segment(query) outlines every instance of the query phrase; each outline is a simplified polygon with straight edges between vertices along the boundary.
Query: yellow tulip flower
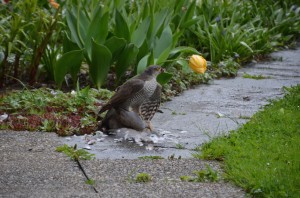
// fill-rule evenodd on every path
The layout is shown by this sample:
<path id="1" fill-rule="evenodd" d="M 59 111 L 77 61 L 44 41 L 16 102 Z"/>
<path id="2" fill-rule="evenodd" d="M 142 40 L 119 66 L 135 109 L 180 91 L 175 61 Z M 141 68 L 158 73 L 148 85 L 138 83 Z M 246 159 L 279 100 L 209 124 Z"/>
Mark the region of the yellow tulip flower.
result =
<path id="1" fill-rule="evenodd" d="M 202 56 L 198 55 L 192 55 L 189 60 L 189 65 L 190 67 L 194 72 L 202 74 L 205 73 L 207 67 L 207 63 L 205 59 Z"/>

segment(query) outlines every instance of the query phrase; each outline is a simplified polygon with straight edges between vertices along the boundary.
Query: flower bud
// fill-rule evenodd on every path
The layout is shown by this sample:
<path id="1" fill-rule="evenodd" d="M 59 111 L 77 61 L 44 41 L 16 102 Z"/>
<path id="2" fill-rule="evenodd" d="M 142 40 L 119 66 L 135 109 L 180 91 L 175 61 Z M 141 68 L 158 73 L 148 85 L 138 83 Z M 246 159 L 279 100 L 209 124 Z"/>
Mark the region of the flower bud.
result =
<path id="1" fill-rule="evenodd" d="M 198 55 L 192 55 L 189 60 L 189 65 L 192 70 L 197 73 L 203 74 L 206 70 L 207 66 L 207 62 L 206 61 L 202 56 Z"/>
<path id="2" fill-rule="evenodd" d="M 58 9 L 60 5 L 56 2 L 54 1 L 56 0 L 49 0 L 49 2 L 53 8 L 54 7 L 56 9 Z"/>

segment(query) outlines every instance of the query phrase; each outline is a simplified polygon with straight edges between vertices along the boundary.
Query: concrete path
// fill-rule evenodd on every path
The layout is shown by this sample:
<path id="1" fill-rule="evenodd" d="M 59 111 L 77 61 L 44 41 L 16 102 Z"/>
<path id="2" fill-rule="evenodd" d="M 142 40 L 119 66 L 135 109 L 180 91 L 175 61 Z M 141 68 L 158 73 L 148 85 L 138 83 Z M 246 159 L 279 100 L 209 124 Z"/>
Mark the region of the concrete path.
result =
<path id="1" fill-rule="evenodd" d="M 55 152 L 55 148 L 65 143 L 72 145 L 77 142 L 80 148 L 87 146 L 81 137 L 61 138 L 52 133 L 15 132 L 9 131 L 0 131 L 0 197 L 245 197 L 245 192 L 231 184 L 223 181 L 198 183 L 182 182 L 179 178 L 183 175 L 193 175 L 193 171 L 203 169 L 207 164 L 222 174 L 219 163 L 208 161 L 202 161 L 191 158 L 191 150 L 212 137 L 236 128 L 267 103 L 269 99 L 283 96 L 282 87 L 300 84 L 300 49 L 274 53 L 273 56 L 277 61 L 250 65 L 240 70 L 237 78 L 214 80 L 208 85 L 201 85 L 184 93 L 170 102 L 165 103 L 161 108 L 164 113 L 155 115 L 153 121 L 154 127 L 173 141 L 164 141 L 160 143 L 140 146 L 134 143 L 126 142 L 115 142 L 114 137 L 107 137 L 93 145 L 90 145 L 92 153 L 96 153 L 97 159 L 81 162 L 87 173 L 95 182 L 95 187 L 99 193 L 95 193 L 91 186 L 85 183 L 85 179 L 77 164 L 61 153 Z M 176 158 L 181 155 L 182 159 L 146 160 L 136 159 L 141 156 L 158 155 L 166 158 L 174 153 Z M 148 183 L 137 183 L 133 181 L 137 174 L 143 172 L 152 175 L 152 181 Z M 260 80 L 246 79 L 242 77 L 244 73 L 267 76 L 271 78 Z M 185 149 L 177 149 L 182 146 Z"/>

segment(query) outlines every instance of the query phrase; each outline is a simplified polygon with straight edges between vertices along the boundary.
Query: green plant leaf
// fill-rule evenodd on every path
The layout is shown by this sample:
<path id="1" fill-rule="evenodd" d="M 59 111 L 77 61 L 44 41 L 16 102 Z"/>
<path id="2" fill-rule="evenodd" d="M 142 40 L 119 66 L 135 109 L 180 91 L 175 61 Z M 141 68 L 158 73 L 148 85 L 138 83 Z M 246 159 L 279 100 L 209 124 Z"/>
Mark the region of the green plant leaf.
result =
<path id="1" fill-rule="evenodd" d="M 247 48 L 252 54 L 253 52 L 253 51 L 251 47 L 246 43 L 243 41 L 241 41 L 240 44 Z"/>
<path id="2" fill-rule="evenodd" d="M 151 31 L 152 36 L 158 35 L 157 34 L 159 30 L 162 26 L 166 18 L 169 13 L 169 9 L 167 8 L 163 9 L 161 11 L 154 14 L 154 19 L 152 33 Z"/>
<path id="3" fill-rule="evenodd" d="M 119 57 L 116 65 L 116 73 L 118 78 L 120 78 L 126 71 L 131 63 L 135 60 L 138 53 L 138 48 L 132 43 L 130 43 L 126 45 L 124 49 L 121 53 Z"/>
<path id="4" fill-rule="evenodd" d="M 154 64 L 158 64 L 157 65 L 161 64 L 165 61 L 166 61 L 169 56 L 171 48 L 171 46 L 169 47 L 163 51 L 160 55 L 154 62 Z"/>
<path id="5" fill-rule="evenodd" d="M 96 13 L 94 17 L 89 25 L 87 33 L 87 38 L 86 43 L 88 43 L 88 40 L 91 44 L 91 38 L 93 38 L 97 43 L 102 44 L 103 44 L 106 39 L 108 32 L 109 17 L 109 13 L 107 12 L 102 15 L 101 9 L 99 9 Z"/>
<path id="6" fill-rule="evenodd" d="M 162 33 L 160 37 L 160 38 L 155 40 L 155 44 L 153 52 L 154 58 L 158 58 L 164 51 L 172 45 L 172 32 L 170 26 L 167 26 Z"/>
<path id="7" fill-rule="evenodd" d="M 143 20 L 143 21 L 139 26 L 134 32 L 132 35 L 132 43 L 136 45 L 139 49 L 141 47 L 146 38 L 147 34 L 150 24 L 150 19 L 148 16 L 147 18 Z"/>
<path id="8" fill-rule="evenodd" d="M 177 47 L 173 49 L 170 51 L 170 55 L 173 55 L 178 53 L 182 53 L 195 54 L 200 54 L 195 48 L 183 46 L 179 46 L 181 47 Z"/>
<path id="9" fill-rule="evenodd" d="M 60 88 L 64 79 L 65 75 L 69 72 L 71 73 L 72 77 L 76 78 L 75 77 L 79 71 L 83 58 L 83 51 L 81 50 L 73 50 L 62 55 L 57 61 L 54 67 L 54 77 L 55 81 L 59 88 Z M 76 80 L 74 79 L 73 79 L 74 81 Z"/>
<path id="10" fill-rule="evenodd" d="M 189 66 L 188 61 L 184 60 L 177 60 L 176 63 L 182 66 L 182 70 L 184 73 L 188 73 L 192 72 L 192 71 Z"/>
<path id="11" fill-rule="evenodd" d="M 65 34 L 65 38 L 63 40 L 63 52 L 66 53 L 73 50 L 80 50 L 80 49 L 77 44 L 72 41 L 71 40 L 68 36 L 69 35 Z"/>
<path id="12" fill-rule="evenodd" d="M 91 49 L 92 39 L 96 40 L 94 41 L 100 44 L 103 44 L 108 34 L 109 14 L 107 11 L 102 17 L 102 9 L 98 9 L 88 27 L 85 43 L 85 48 L 90 59 L 91 55 Z"/>
<path id="13" fill-rule="evenodd" d="M 91 78 L 93 82 L 97 87 L 99 90 L 106 78 L 107 74 L 108 73 L 112 58 L 112 55 L 109 49 L 105 46 L 101 44 L 97 44 L 93 39 L 92 42 L 92 56 L 91 63 L 89 66 L 89 70 Z"/>
<path id="14" fill-rule="evenodd" d="M 157 81 L 162 85 L 163 85 L 169 82 L 173 75 L 171 73 L 163 72 L 164 73 L 160 73 L 157 77 Z"/>
<path id="15" fill-rule="evenodd" d="M 89 19 L 86 15 L 85 13 L 86 11 L 87 13 L 86 8 L 80 9 L 82 8 L 77 8 L 77 31 L 79 38 L 83 44 L 86 40 L 87 36 L 87 28 L 86 28 L 89 23 L 90 25 L 90 21 Z"/>
<path id="16" fill-rule="evenodd" d="M 196 1 L 192 1 L 192 2 L 189 6 L 186 12 L 184 17 L 183 18 L 183 22 L 186 22 L 192 19 L 194 15 L 194 13 L 196 6 L 195 7 Z"/>
<path id="17" fill-rule="evenodd" d="M 128 25 L 125 19 L 122 15 L 118 10 L 116 10 L 115 17 L 116 25 L 115 30 L 115 34 L 117 37 L 127 39 L 125 40 L 130 41 L 130 33 Z"/>
<path id="18" fill-rule="evenodd" d="M 189 27 L 197 23 L 202 17 L 203 16 L 199 17 L 193 18 L 187 21 L 184 21 L 184 23 L 182 23 L 181 28 L 184 29 Z"/>
<path id="19" fill-rule="evenodd" d="M 150 55 L 151 54 L 148 54 L 142 58 L 139 62 L 137 68 L 137 74 L 139 74 L 143 72 L 146 68 L 148 65 L 148 59 Z"/>
<path id="20" fill-rule="evenodd" d="M 106 41 L 104 45 L 109 49 L 113 56 L 113 61 L 117 58 L 118 58 L 119 55 L 121 51 L 122 51 L 126 44 L 126 40 L 123 38 L 119 38 L 115 36 L 112 37 L 107 40 Z"/>
<path id="21" fill-rule="evenodd" d="M 77 20 L 75 16 L 72 12 L 71 10 L 67 10 L 66 13 L 66 18 L 69 29 L 71 33 L 71 37 L 72 41 L 76 42 L 76 44 L 80 47 L 78 48 L 83 48 L 83 43 L 81 41 L 77 32 L 77 22 L 76 22 Z"/>

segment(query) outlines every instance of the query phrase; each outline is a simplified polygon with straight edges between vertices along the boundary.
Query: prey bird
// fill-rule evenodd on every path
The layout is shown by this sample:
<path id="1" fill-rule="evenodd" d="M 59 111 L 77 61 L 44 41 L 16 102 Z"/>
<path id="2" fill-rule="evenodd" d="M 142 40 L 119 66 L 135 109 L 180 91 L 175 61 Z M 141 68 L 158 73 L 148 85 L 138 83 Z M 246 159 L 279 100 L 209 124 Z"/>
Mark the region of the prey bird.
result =
<path id="1" fill-rule="evenodd" d="M 100 114 L 108 110 L 106 114 L 99 127 L 101 130 L 106 131 L 122 128 L 130 128 L 139 131 L 144 131 L 146 128 L 153 132 L 153 127 L 151 123 L 151 120 L 158 109 L 160 105 L 161 99 L 161 85 L 157 82 L 156 77 L 161 73 L 162 69 L 160 66 L 155 65 L 147 67 L 144 72 L 130 79 L 118 88 L 116 92 L 106 104 L 100 109 L 99 114 Z"/>

